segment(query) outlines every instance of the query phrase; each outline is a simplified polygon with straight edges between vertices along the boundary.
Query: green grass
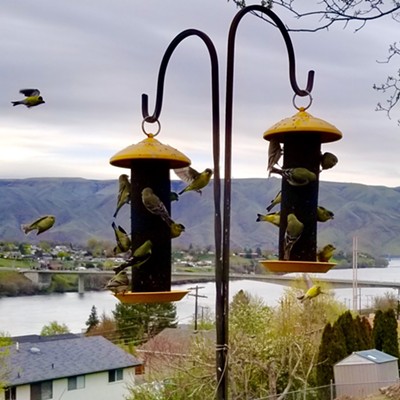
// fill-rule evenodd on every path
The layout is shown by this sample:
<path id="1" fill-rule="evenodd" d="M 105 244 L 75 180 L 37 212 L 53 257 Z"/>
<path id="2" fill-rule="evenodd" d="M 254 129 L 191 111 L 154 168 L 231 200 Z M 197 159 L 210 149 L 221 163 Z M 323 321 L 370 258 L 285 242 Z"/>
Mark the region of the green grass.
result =
<path id="1" fill-rule="evenodd" d="M 22 260 L 10 259 L 0 258 L 0 268 L 30 268 L 33 263 L 31 260 Z"/>

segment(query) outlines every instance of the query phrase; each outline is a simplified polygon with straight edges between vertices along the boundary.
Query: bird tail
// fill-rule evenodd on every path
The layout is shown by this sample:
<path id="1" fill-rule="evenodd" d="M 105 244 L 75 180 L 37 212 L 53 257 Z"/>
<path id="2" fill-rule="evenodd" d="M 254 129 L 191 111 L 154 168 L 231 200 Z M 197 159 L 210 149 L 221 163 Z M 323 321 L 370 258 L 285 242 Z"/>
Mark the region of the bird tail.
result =
<path id="1" fill-rule="evenodd" d="M 276 173 L 282 175 L 283 171 L 280 169 L 273 166 L 272 166 L 270 170 L 270 173 Z"/>
<path id="2" fill-rule="evenodd" d="M 256 222 L 258 222 L 262 221 L 261 216 L 262 218 L 262 214 L 259 214 L 258 212 Z"/>
<path id="3" fill-rule="evenodd" d="M 20 105 L 21 104 L 25 104 L 21 101 L 13 101 L 11 102 L 13 106 Z"/>
<path id="4" fill-rule="evenodd" d="M 21 226 L 21 230 L 26 234 L 27 234 L 33 229 L 31 229 L 29 224 L 22 224 Z"/>
<path id="5" fill-rule="evenodd" d="M 186 188 L 184 189 L 179 192 L 178 193 L 179 196 L 183 194 L 186 190 Z"/>
<path id="6" fill-rule="evenodd" d="M 305 295 L 303 294 L 299 296 L 297 296 L 297 299 L 301 301 L 302 303 L 304 301 L 305 297 Z"/>
<path id="7" fill-rule="evenodd" d="M 269 213 L 271 211 L 274 206 L 274 204 L 270 204 L 270 205 L 266 207 L 266 209 Z"/>

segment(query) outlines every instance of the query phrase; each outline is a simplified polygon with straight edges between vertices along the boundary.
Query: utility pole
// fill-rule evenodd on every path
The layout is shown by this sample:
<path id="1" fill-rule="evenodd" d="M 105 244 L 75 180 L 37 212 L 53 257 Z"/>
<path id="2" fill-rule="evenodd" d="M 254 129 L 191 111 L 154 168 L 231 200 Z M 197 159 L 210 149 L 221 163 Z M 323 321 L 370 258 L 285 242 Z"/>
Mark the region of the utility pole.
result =
<path id="1" fill-rule="evenodd" d="M 358 290 L 358 279 L 357 275 L 358 261 L 358 237 L 354 236 L 356 237 L 353 237 L 353 266 L 352 264 L 353 270 L 353 311 L 357 312 L 357 308 L 358 302 L 357 303 Z"/>
<path id="2" fill-rule="evenodd" d="M 194 287 L 188 288 L 188 290 L 195 290 L 195 294 L 189 294 L 189 296 L 194 296 L 195 298 L 195 307 L 194 330 L 197 331 L 198 321 L 198 299 L 199 297 L 203 298 L 207 298 L 207 296 L 201 295 L 198 292 L 199 289 L 202 289 L 206 287 L 200 287 L 197 285 Z"/>

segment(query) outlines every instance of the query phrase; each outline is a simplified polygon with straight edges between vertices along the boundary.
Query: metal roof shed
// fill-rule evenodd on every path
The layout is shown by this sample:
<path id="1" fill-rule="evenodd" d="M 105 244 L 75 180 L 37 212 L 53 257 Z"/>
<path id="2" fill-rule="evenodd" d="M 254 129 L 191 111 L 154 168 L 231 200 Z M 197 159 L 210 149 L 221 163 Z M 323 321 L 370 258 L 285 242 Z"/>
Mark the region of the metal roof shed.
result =
<path id="1" fill-rule="evenodd" d="M 387 386 L 398 382 L 399 378 L 399 374 L 397 358 L 375 349 L 359 351 L 353 353 L 344 359 L 334 365 L 334 375 L 336 391 L 336 396 L 348 395 L 357 397 L 366 396 L 370 394 L 378 392 L 380 387 Z"/>

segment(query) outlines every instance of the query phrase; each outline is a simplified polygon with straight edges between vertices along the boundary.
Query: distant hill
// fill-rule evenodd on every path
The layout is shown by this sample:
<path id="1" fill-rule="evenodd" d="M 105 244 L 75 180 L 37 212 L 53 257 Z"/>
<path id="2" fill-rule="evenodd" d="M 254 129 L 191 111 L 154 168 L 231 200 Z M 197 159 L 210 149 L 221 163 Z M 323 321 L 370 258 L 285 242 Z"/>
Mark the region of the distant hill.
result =
<path id="1" fill-rule="evenodd" d="M 35 179 L 0 179 L 0 240 L 7 241 L 15 240 L 32 242 L 45 241 L 63 243 L 86 244 L 88 239 L 93 237 L 114 241 L 114 234 L 111 225 L 116 204 L 117 180 L 90 180 L 78 178 L 39 178 Z M 319 203 L 335 213 L 335 219 L 318 225 L 318 246 L 331 242 L 340 250 L 347 251 L 351 250 L 352 236 L 358 236 L 359 250 L 378 255 L 400 256 L 400 188 L 343 183 L 320 182 Z M 256 221 L 256 213 L 265 213 L 265 207 L 280 189 L 280 180 L 276 178 L 267 179 L 232 179 L 232 202 L 231 249 L 246 247 L 277 250 L 278 230 L 270 224 Z M 178 201 L 172 204 L 172 215 L 175 220 L 186 225 L 186 232 L 179 238 L 173 241 L 173 246 L 184 246 L 205 247 L 214 245 L 213 228 L 214 217 L 212 187 L 211 183 L 203 192 L 202 196 L 192 192 L 183 194 Z M 19 225 L 32 221 L 43 214 L 54 214 L 57 220 L 55 226 L 49 231 L 37 237 L 34 232 L 27 236 L 22 233 Z M 123 206 L 117 218 L 117 223 L 129 230 L 129 206 Z M 177 190 L 183 186 L 182 182 L 172 181 L 172 189 Z"/>

